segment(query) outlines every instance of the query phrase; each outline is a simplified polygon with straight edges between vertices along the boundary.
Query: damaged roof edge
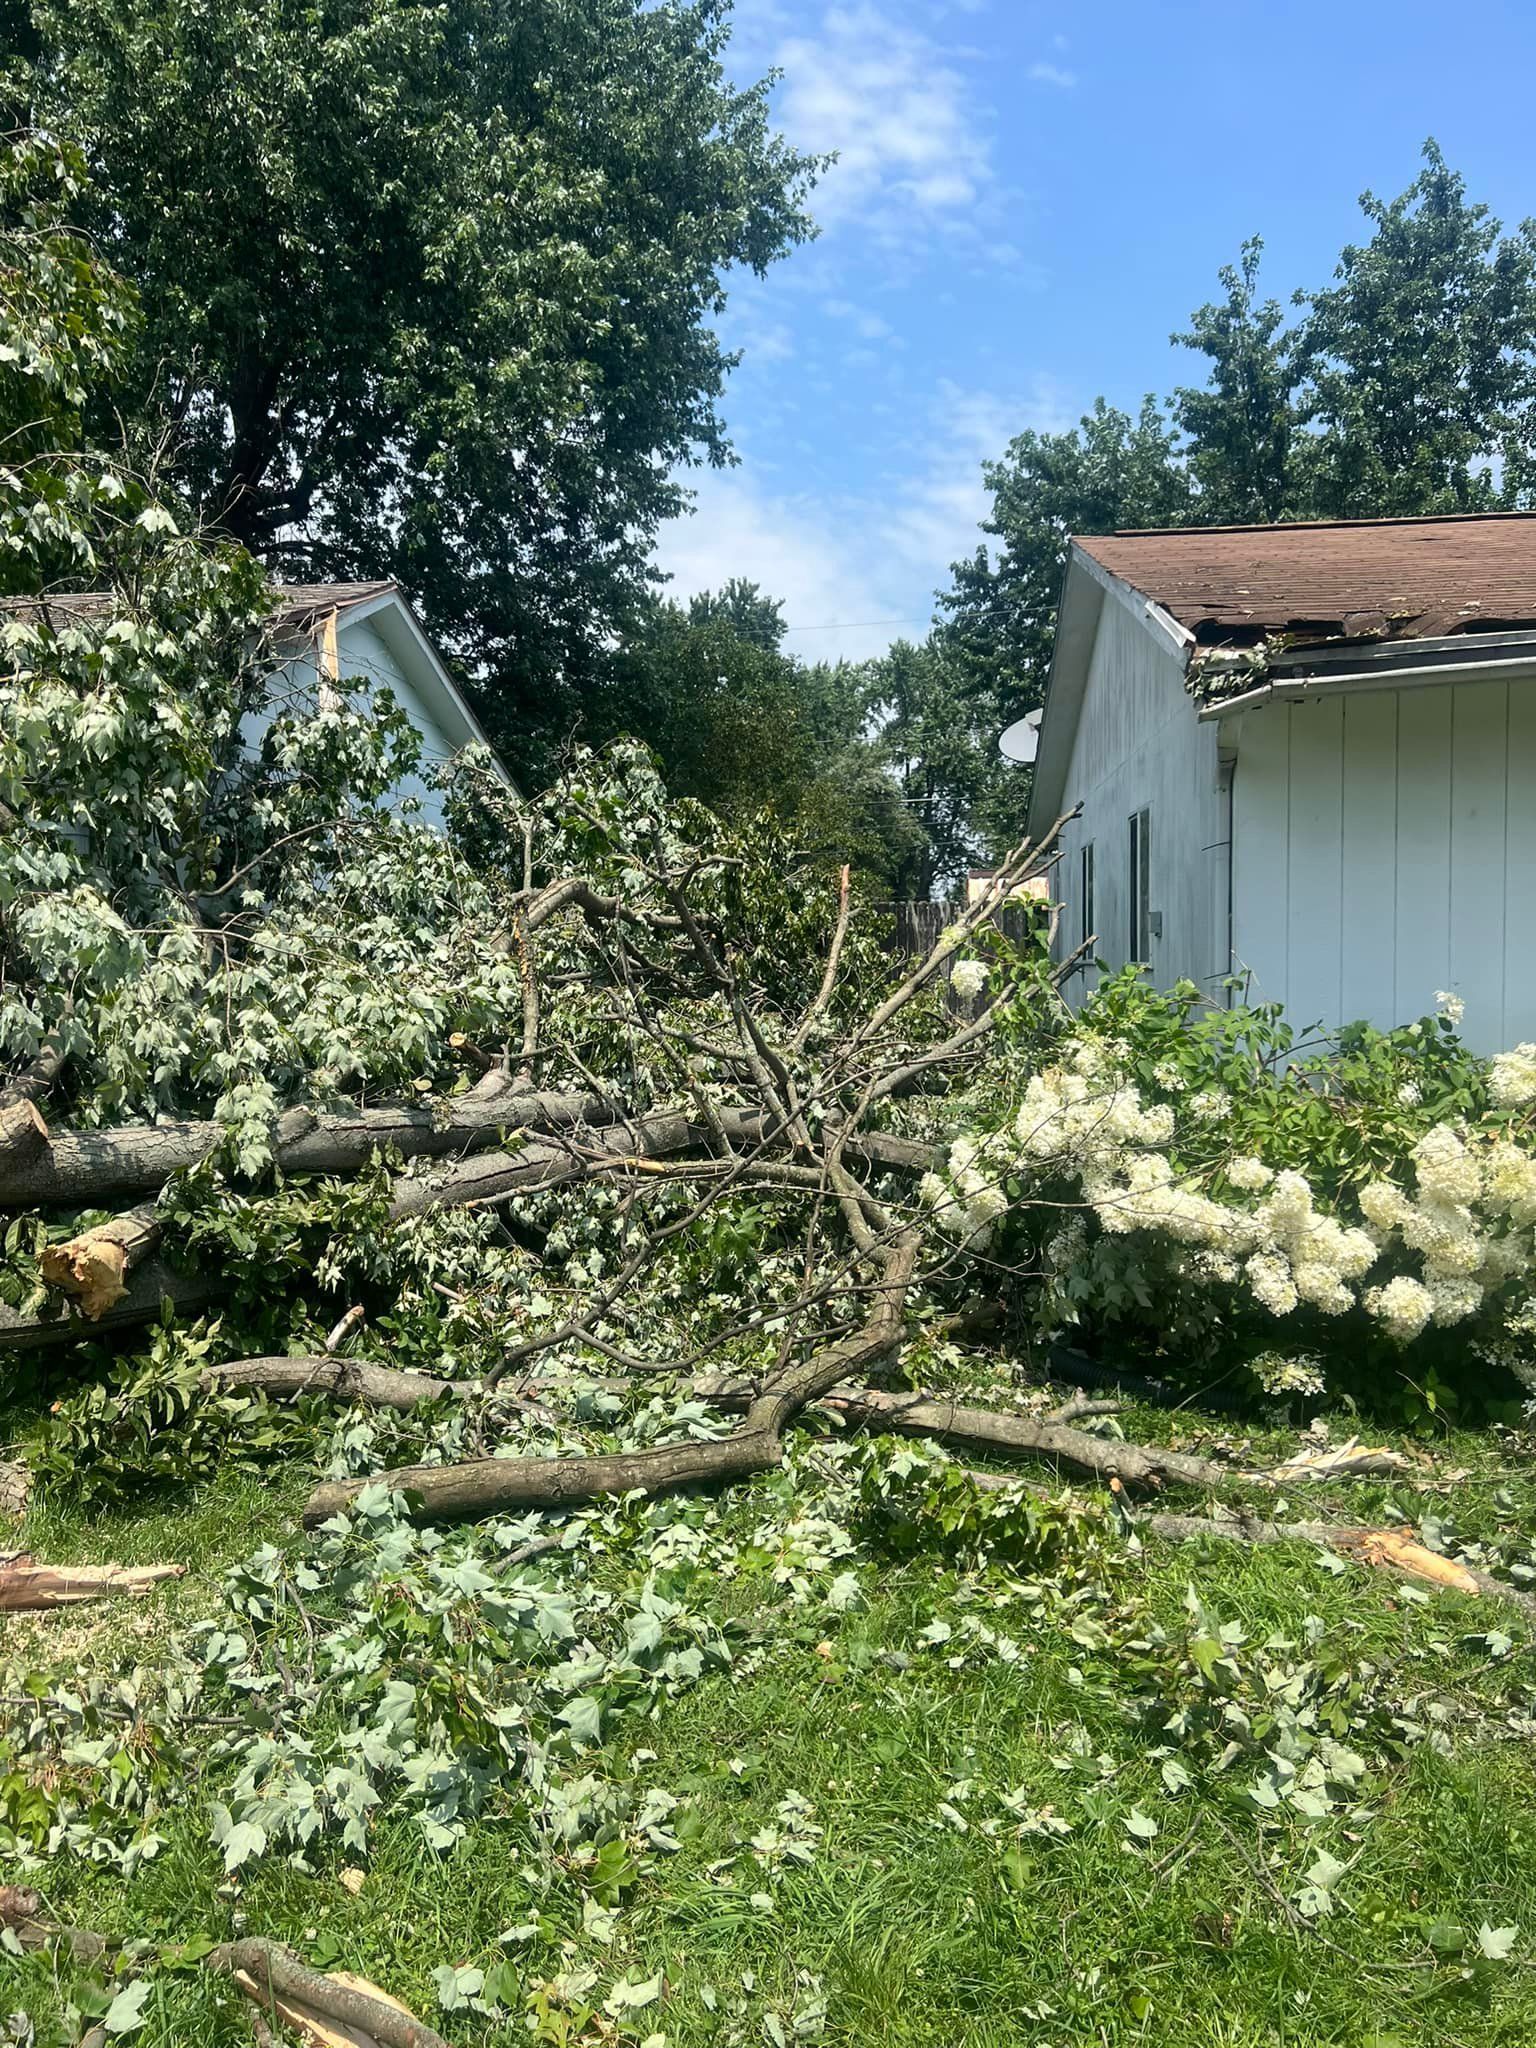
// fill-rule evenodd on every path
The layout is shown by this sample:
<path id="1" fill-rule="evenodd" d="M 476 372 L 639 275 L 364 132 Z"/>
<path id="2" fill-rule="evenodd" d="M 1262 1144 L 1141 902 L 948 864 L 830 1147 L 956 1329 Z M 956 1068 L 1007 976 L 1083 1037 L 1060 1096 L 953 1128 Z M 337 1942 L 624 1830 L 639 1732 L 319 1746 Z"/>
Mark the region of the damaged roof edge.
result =
<path id="1" fill-rule="evenodd" d="M 1536 624 L 1536 513 L 1499 513 L 1392 520 L 1150 530 L 1081 537 L 1074 544 L 1100 567 L 1159 606 L 1204 644 L 1245 644 L 1279 635 L 1300 644 L 1422 641 L 1500 633 Z"/>

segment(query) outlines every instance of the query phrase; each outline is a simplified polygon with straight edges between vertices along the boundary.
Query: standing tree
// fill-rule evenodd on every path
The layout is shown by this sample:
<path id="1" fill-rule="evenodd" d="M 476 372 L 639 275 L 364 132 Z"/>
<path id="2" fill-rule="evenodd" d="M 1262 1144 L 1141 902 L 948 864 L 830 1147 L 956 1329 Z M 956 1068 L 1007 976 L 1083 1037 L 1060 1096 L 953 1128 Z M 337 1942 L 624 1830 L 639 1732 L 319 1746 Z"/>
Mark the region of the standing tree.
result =
<path id="1" fill-rule="evenodd" d="M 326 0 L 318 8 L 281 0 L 35 0 L 10 47 L 35 50 L 22 82 L 35 122 L 78 136 L 95 168 L 101 198 L 87 222 L 142 295 L 144 322 L 128 392 L 149 422 L 170 410 L 181 488 L 204 519 L 289 576 L 399 575 L 473 684 L 497 742 L 531 768 L 575 723 L 604 646 L 643 590 L 650 537 L 683 502 L 676 465 L 726 453 L 717 404 L 730 363 L 711 327 L 730 266 L 761 271 L 812 231 L 803 203 L 818 166 L 770 132 L 764 84 L 737 89 L 722 70 L 729 0 L 651 8 L 640 0 L 532 0 L 510 9 L 490 0 Z"/>
<path id="2" fill-rule="evenodd" d="M 1298 338 L 1301 420 L 1312 430 L 1302 443 L 1309 502 L 1318 517 L 1357 517 L 1488 510 L 1511 502 L 1532 484 L 1533 429 L 1536 425 L 1536 222 L 1506 237 L 1486 206 L 1467 203 L 1465 183 L 1429 141 L 1422 174 L 1390 203 L 1364 193 L 1360 205 L 1375 229 L 1369 243 L 1344 249 L 1333 285 L 1310 295 Z"/>
<path id="3" fill-rule="evenodd" d="M 1262 241 L 1255 236 L 1243 244 L 1239 266 L 1226 266 L 1218 274 L 1226 299 L 1204 305 L 1191 316 L 1190 332 L 1171 336 L 1172 343 L 1198 351 L 1211 361 L 1206 386 L 1178 388 L 1169 406 L 1184 437 L 1194 498 L 1191 508 L 1203 520 L 1222 523 L 1273 522 L 1296 514 L 1297 480 L 1293 472 L 1298 425 L 1294 411 L 1295 372 L 1292 339 L 1285 331 L 1283 310 L 1277 299 L 1255 300 Z"/>

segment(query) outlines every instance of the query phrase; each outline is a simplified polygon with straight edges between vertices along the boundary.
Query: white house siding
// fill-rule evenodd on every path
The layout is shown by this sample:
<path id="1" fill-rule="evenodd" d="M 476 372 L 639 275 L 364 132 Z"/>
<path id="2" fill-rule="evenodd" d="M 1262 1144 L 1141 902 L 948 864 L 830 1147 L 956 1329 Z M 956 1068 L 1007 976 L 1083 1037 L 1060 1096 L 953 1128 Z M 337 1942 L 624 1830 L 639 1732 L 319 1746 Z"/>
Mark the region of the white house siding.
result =
<path id="1" fill-rule="evenodd" d="M 348 624 L 344 615 L 339 624 L 337 648 L 342 679 L 355 685 L 364 682 L 372 689 L 387 687 L 422 738 L 422 764 L 429 773 L 457 752 L 369 618 Z M 242 724 L 244 746 L 254 750 L 276 713 L 298 705 L 313 706 L 316 698 L 316 659 L 311 653 L 291 659 L 274 678 L 266 704 Z M 418 776 L 406 777 L 395 787 L 395 797 L 413 797 L 421 803 L 420 819 L 441 828 L 446 819 L 442 792 Z"/>
<path id="2" fill-rule="evenodd" d="M 1130 947 L 1129 853 L 1131 816 L 1145 807 L 1150 813 L 1150 908 L 1162 916 L 1162 933 L 1149 947 L 1151 978 L 1161 987 L 1185 977 L 1214 992 L 1227 970 L 1227 830 L 1216 727 L 1201 724 L 1185 685 L 1181 660 L 1111 591 L 1100 614 L 1062 807 L 1082 802 L 1082 816 L 1065 829 L 1056 893 L 1063 906 L 1057 951 L 1068 954 L 1083 937 L 1080 854 L 1085 843 L 1094 843 L 1094 917 L 1098 958 L 1113 968 L 1127 961 Z M 1074 1001 L 1091 985 L 1092 975 L 1079 973 L 1067 988 Z"/>
<path id="3" fill-rule="evenodd" d="M 1437 990 L 1452 989 L 1465 1000 L 1464 1036 L 1484 1053 L 1536 1036 L 1536 682 L 1517 679 L 1368 692 L 1267 707 L 1244 715 L 1237 729 L 1233 806 L 1234 952 L 1251 974 L 1253 1000 L 1283 1000 L 1293 1025 L 1332 1027 L 1361 1018 L 1387 1028 L 1432 1010 Z"/>

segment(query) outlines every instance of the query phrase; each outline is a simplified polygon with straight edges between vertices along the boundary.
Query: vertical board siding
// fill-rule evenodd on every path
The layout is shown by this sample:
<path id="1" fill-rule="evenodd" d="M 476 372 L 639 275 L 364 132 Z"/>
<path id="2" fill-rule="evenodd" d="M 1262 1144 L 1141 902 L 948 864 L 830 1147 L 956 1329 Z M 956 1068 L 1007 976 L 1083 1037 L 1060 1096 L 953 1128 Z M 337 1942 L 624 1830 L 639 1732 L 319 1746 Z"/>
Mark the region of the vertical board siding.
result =
<path id="1" fill-rule="evenodd" d="M 1234 940 L 1239 962 L 1251 970 L 1252 1000 L 1281 1000 L 1298 1028 L 1319 1019 L 1330 1029 L 1361 1018 L 1387 1029 L 1431 1010 L 1437 989 L 1453 989 L 1467 1004 L 1462 1035 L 1484 1054 L 1536 1036 L 1536 682 L 1478 682 L 1355 694 L 1249 712 L 1237 727 L 1233 808 Z"/>
<path id="2" fill-rule="evenodd" d="M 1298 1030 L 1339 1019 L 1343 856 L 1343 701 L 1325 699 L 1291 709 L 1289 823 L 1291 915 L 1287 932 L 1286 998 L 1292 1024 Z"/>
<path id="3" fill-rule="evenodd" d="M 1343 818 L 1340 989 L 1338 1017 L 1345 1020 L 1371 1016 L 1386 1001 L 1395 1001 L 1398 846 L 1398 782 L 1396 769 L 1399 693 L 1370 693 L 1343 698 Z"/>
<path id="4" fill-rule="evenodd" d="M 1452 764 L 1448 986 L 1465 1000 L 1464 1032 L 1481 1044 L 1500 1043 L 1504 1022 L 1504 926 L 1508 709 L 1508 685 L 1503 681 L 1458 685 L 1452 693 Z"/>
<path id="5" fill-rule="evenodd" d="M 1373 1023 L 1392 1024 L 1414 1020 L 1432 1006 L 1435 990 L 1446 987 L 1450 977 L 1450 867 L 1449 850 L 1452 749 L 1452 687 L 1409 690 L 1399 693 L 1399 722 L 1395 764 L 1398 787 L 1398 878 L 1395 929 L 1396 956 L 1391 1014 L 1384 1018 L 1377 1008 L 1368 1013 Z"/>
<path id="6" fill-rule="evenodd" d="M 1270 709 L 1242 718 L 1233 778 L 1232 812 L 1233 860 L 1233 945 L 1235 971 L 1247 978 L 1247 1001 L 1256 1004 L 1285 1000 L 1290 902 L 1289 841 L 1290 716 L 1288 712 Z"/>
<path id="7" fill-rule="evenodd" d="M 1214 725 L 1201 725 L 1178 658 L 1154 636 L 1129 607 L 1111 592 L 1101 611 L 1066 787 L 1066 804 L 1082 803 L 1082 815 L 1065 829 L 1055 889 L 1063 905 L 1058 950 L 1070 952 L 1080 930 L 1081 846 L 1095 846 L 1095 919 L 1098 957 L 1112 968 L 1124 964 L 1128 953 L 1130 816 L 1144 808 L 1150 813 L 1150 909 L 1162 916 L 1162 935 L 1149 946 L 1152 980 L 1162 987 L 1186 977 L 1218 994 L 1218 982 L 1229 970 L 1225 955 L 1226 825 Z M 1078 1002 L 1094 977 L 1078 973 L 1067 991 Z M 1211 892 L 1223 893 L 1219 915 Z"/>
<path id="8" fill-rule="evenodd" d="M 1503 1045 L 1536 1039 L 1536 687 L 1514 683 L 1509 685 L 1505 856 L 1504 1001 Z"/>

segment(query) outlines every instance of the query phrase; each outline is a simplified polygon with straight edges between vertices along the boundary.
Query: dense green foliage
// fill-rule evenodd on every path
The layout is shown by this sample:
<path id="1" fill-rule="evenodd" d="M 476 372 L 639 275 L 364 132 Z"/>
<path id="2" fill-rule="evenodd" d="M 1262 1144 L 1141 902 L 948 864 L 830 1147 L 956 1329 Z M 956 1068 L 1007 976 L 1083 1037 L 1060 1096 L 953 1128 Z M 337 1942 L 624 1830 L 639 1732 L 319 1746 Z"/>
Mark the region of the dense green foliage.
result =
<path id="1" fill-rule="evenodd" d="M 29 17 L 33 62 L 11 85 L 38 122 L 79 138 L 99 181 L 81 215 L 141 294 L 144 318 L 120 400 L 155 443 L 169 414 L 176 485 L 195 510 L 285 574 L 400 576 L 479 690 L 490 728 L 520 769 L 537 778 L 581 711 L 609 635 L 635 608 L 655 526 L 683 500 L 671 466 L 725 449 L 717 405 L 728 363 L 711 326 L 731 266 L 763 270 L 810 231 L 803 200 L 816 167 L 770 132 L 763 87 L 735 88 L 721 66 L 728 11 L 722 0 L 656 8 L 631 0 L 416 6 L 408 0 L 331 0 L 323 7 L 172 0 L 34 0 Z"/>
<path id="2" fill-rule="evenodd" d="M 765 821 L 796 849 L 835 865 L 849 861 L 865 886 L 884 898 L 928 893 L 912 886 L 934 835 L 889 767 L 900 744 L 893 732 L 874 729 L 889 707 L 871 703 L 865 673 L 848 665 L 808 664 L 783 652 L 780 608 L 749 584 L 736 583 L 681 605 L 659 602 L 649 607 L 613 658 L 597 722 L 610 731 L 634 734 L 654 748 L 673 794 L 699 800 L 731 822 Z"/>

